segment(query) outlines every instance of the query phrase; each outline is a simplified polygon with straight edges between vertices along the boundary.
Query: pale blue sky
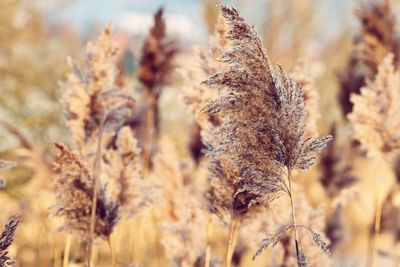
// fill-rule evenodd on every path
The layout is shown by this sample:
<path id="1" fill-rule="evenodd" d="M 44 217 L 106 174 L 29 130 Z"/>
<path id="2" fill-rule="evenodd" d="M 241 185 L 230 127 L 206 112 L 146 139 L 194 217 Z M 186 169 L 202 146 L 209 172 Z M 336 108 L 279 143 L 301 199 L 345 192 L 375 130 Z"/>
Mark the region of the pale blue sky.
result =
<path id="1" fill-rule="evenodd" d="M 202 6 L 200 0 L 104 0 L 74 0 L 63 6 L 59 6 L 53 5 L 51 10 L 46 10 L 50 20 L 56 23 L 63 22 L 71 23 L 79 31 L 84 34 L 89 32 L 92 27 L 97 26 L 102 27 L 109 22 L 113 22 L 118 27 L 121 23 L 122 18 L 135 16 L 139 18 L 139 21 L 135 22 L 130 21 L 131 26 L 140 27 L 141 22 L 140 18 L 146 15 L 150 17 L 152 13 L 161 6 L 165 7 L 166 16 L 174 17 L 178 16 L 178 22 L 179 26 L 186 27 L 188 31 L 190 27 L 194 29 L 191 33 L 200 40 L 205 32 L 202 20 Z M 320 22 L 318 31 L 323 39 L 337 32 L 344 20 L 348 20 L 351 13 L 351 7 L 354 6 L 354 2 L 349 0 L 322 0 L 318 2 L 320 11 L 317 18 Z M 267 7 L 268 2 L 281 0 L 224 0 L 226 4 L 236 6 L 242 13 L 250 23 L 255 24 L 256 28 L 262 22 L 262 18 Z M 135 23 L 138 25 L 131 25 Z"/>

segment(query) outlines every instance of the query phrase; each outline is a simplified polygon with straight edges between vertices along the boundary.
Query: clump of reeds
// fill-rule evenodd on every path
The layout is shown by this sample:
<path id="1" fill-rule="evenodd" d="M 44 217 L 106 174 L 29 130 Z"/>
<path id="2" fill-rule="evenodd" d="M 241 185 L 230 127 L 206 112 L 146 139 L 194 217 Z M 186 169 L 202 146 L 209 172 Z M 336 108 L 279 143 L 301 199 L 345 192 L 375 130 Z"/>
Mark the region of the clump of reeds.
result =
<path id="1" fill-rule="evenodd" d="M 331 136 L 305 139 L 305 101 L 302 88 L 278 66 L 275 73 L 262 46 L 261 41 L 253 27 L 249 26 L 234 8 L 222 7 L 221 12 L 230 28 L 226 35 L 227 39 L 231 41 L 232 48 L 222 53 L 221 61 L 227 65 L 227 70 L 214 75 L 204 82 L 208 87 L 217 87 L 222 89 L 221 95 L 206 106 L 205 110 L 211 115 L 218 114 L 221 121 L 219 126 L 211 130 L 209 138 L 205 139 L 208 143 L 208 155 L 210 159 L 210 181 L 211 187 L 209 193 L 210 211 L 229 219 L 231 225 L 225 262 L 225 266 L 230 266 L 231 259 L 239 225 L 243 215 L 248 214 L 256 207 L 268 203 L 277 198 L 283 193 L 289 195 L 292 214 L 292 223 L 286 230 L 293 229 L 298 266 L 305 262 L 305 256 L 300 246 L 292 186 L 292 172 L 297 169 L 306 170 L 315 163 L 317 153 L 321 151 L 331 139 Z M 267 239 L 261 245 L 264 250 L 275 239 Z M 262 249 L 256 253 L 261 253 Z"/>
<path id="2" fill-rule="evenodd" d="M 343 113 L 346 115 L 352 112 L 353 104 L 350 98 L 352 93 L 359 93 L 361 88 L 366 85 L 367 81 L 373 79 L 378 70 L 378 66 L 385 56 L 391 52 L 396 54 L 399 46 L 398 44 L 399 38 L 396 29 L 396 20 L 391 7 L 390 0 L 383 0 L 373 1 L 365 0 L 357 8 L 355 13 L 361 23 L 358 35 L 354 39 L 354 47 L 349 61 L 347 66 L 341 74 L 340 79 L 341 90 L 339 95 L 339 99 Z"/>
<path id="3" fill-rule="evenodd" d="M 138 71 L 138 80 L 143 84 L 146 104 L 146 114 L 143 156 L 144 167 L 145 173 L 151 165 L 151 155 L 153 152 L 155 141 L 159 134 L 159 126 L 160 128 L 158 101 L 163 87 L 171 82 L 171 73 L 173 65 L 173 60 L 177 52 L 177 49 L 175 43 L 167 38 L 166 31 L 166 24 L 163 15 L 163 9 L 161 8 L 154 14 L 154 24 L 150 31 L 150 32 L 145 41 L 142 49 L 142 53 L 140 61 L 140 67 Z"/>
<path id="4" fill-rule="evenodd" d="M 8 251 L 13 241 L 15 232 L 19 222 L 18 218 L 14 216 L 9 221 L 5 226 L 4 230 L 1 235 L 0 238 L 0 267 L 5 267 L 9 266 L 14 265 L 15 262 L 8 256 Z"/>
<path id="5" fill-rule="evenodd" d="M 59 154 L 56 160 L 56 185 L 55 189 L 59 206 L 56 214 L 63 216 L 66 220 L 65 228 L 80 232 L 80 236 L 87 240 L 89 252 L 88 261 L 92 256 L 92 244 L 96 237 L 108 238 L 110 243 L 110 236 L 119 216 L 119 206 L 133 214 L 132 210 L 144 205 L 147 201 L 138 200 L 132 188 L 134 183 L 139 189 L 140 172 L 139 155 L 140 151 L 136 146 L 136 141 L 130 128 L 121 128 L 132 115 L 135 102 L 129 89 L 121 87 L 118 81 L 118 70 L 117 66 L 118 48 L 112 38 L 112 29 L 110 24 L 103 32 L 96 42 L 87 44 L 85 61 L 81 67 L 70 60 L 72 72 L 68 74 L 66 81 L 62 83 L 63 95 L 62 101 L 65 107 L 67 116 L 67 123 L 72 133 L 74 143 L 80 153 L 76 154 L 62 144 L 56 144 Z M 107 179 L 112 179 L 117 191 L 114 195 L 105 192 L 105 188 L 101 180 L 104 175 L 103 167 L 108 175 Z M 110 244 L 111 254 L 115 265 L 115 258 Z M 146 192 L 142 192 L 139 196 L 144 196 Z"/>

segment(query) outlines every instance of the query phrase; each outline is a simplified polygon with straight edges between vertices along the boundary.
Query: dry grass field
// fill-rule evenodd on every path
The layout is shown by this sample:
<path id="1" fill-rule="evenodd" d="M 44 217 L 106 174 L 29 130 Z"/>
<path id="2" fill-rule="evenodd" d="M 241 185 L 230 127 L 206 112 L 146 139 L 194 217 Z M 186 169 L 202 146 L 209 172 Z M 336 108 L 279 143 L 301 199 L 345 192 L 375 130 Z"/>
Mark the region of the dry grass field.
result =
<path id="1" fill-rule="evenodd" d="M 172 34 L 170 28 L 186 25 L 169 25 L 168 3 L 153 12 L 150 26 L 143 37 L 132 36 L 111 22 L 93 29 L 87 38 L 68 26 L 51 23 L 37 3 L 21 0 L 0 0 L 0 142 L 0 267 L 48 267 L 185 267 L 400 266 L 400 34 L 398 27 L 400 4 L 394 0 L 362 0 L 352 3 L 351 21 L 343 20 L 342 24 L 329 39 L 320 40 L 316 27 L 322 23 L 332 26 L 319 15 L 318 0 L 269 0 L 258 25 L 254 27 L 246 9 L 257 10 L 260 1 L 236 1 L 198 0 L 203 25 L 196 25 L 207 33 L 202 42 L 193 43 Z M 60 0 L 53 5 L 69 5 Z"/>

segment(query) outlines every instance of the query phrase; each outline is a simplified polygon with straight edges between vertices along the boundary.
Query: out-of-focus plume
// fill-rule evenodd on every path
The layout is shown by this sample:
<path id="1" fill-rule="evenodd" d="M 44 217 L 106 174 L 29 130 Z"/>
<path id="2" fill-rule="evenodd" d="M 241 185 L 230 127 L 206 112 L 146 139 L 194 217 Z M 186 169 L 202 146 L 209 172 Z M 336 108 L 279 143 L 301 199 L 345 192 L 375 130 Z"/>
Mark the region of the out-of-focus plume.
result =
<path id="1" fill-rule="evenodd" d="M 171 76 L 173 65 L 173 60 L 177 52 L 176 44 L 172 41 L 168 40 L 166 33 L 166 24 L 163 15 L 163 9 L 161 8 L 154 14 L 154 24 L 143 45 L 140 63 L 140 67 L 138 71 L 138 78 L 144 87 L 144 91 L 147 111 L 146 112 L 145 132 L 143 153 L 144 166 L 146 173 L 151 164 L 151 155 L 153 152 L 155 140 L 159 134 L 159 126 L 160 128 L 158 101 L 162 91 L 162 87 L 169 84 L 171 81 Z"/>
<path id="2" fill-rule="evenodd" d="M 218 6 L 220 2 L 220 0 L 202 0 L 203 8 L 203 18 L 206 24 L 207 28 L 209 34 L 213 34 L 215 31 L 215 25 L 217 25 L 217 23 L 219 16 L 219 10 Z"/>
<path id="3" fill-rule="evenodd" d="M 341 89 L 338 97 L 344 115 L 349 114 L 353 108 L 353 104 L 350 99 L 352 93 L 359 93 L 361 88 L 365 86 L 368 80 L 372 80 L 377 72 L 380 63 L 388 53 L 393 53 L 397 55 L 399 38 L 396 29 L 396 21 L 391 7 L 390 0 L 381 0 L 375 1 L 365 0 L 357 8 L 355 13 L 361 23 L 358 35 L 354 39 L 354 48 L 347 66 L 340 76 L 340 81 Z M 395 62 L 399 61 L 396 57 Z"/>
<path id="4" fill-rule="evenodd" d="M 360 142 L 363 149 L 367 151 L 368 155 L 372 157 L 389 156 L 400 149 L 400 136 L 398 132 L 400 125 L 400 121 L 398 115 L 400 111 L 400 102 L 398 90 L 399 84 L 398 72 L 394 70 L 393 59 L 393 55 L 389 54 L 382 62 L 379 66 L 377 75 L 373 81 L 369 82 L 361 89 L 360 94 L 352 94 L 351 101 L 354 105 L 353 110 L 348 117 L 353 125 L 354 138 Z"/>
<path id="5" fill-rule="evenodd" d="M 92 173 L 82 161 L 78 155 L 72 152 L 69 148 L 62 144 L 56 143 L 55 145 L 58 151 L 55 168 L 55 187 L 57 203 L 55 214 L 64 218 L 64 225 L 61 229 L 70 232 L 74 232 L 84 239 L 88 239 L 91 219 L 91 211 L 95 180 Z M 118 220 L 118 203 L 107 200 L 105 189 L 101 189 L 97 196 L 96 202 L 97 204 L 95 220 L 95 226 L 94 231 L 95 237 L 106 238 L 112 233 L 114 227 Z"/>
<path id="6" fill-rule="evenodd" d="M 104 165 L 105 182 L 111 198 L 119 204 L 121 210 L 129 217 L 136 215 L 154 203 L 160 197 L 156 197 L 159 193 L 156 185 L 150 181 L 143 179 L 142 172 L 141 151 L 130 127 L 124 126 L 118 133 L 115 141 L 115 145 L 109 148 L 105 152 L 103 157 Z"/>
<path id="7" fill-rule="evenodd" d="M 352 162 L 354 158 L 352 147 L 349 144 L 345 145 L 341 145 L 336 137 L 336 127 L 337 126 L 333 125 L 330 132 L 334 139 L 321 154 L 320 160 L 321 174 L 319 180 L 325 191 L 328 197 L 332 200 L 339 196 L 343 189 L 347 188 L 354 184 L 357 180 L 353 173 Z"/>
<path id="8" fill-rule="evenodd" d="M 228 48 L 229 43 L 225 36 L 227 30 L 227 26 L 221 16 L 219 22 L 214 34 L 210 40 L 207 48 L 202 49 L 198 48 L 193 53 L 194 60 L 192 65 L 188 66 L 184 69 L 180 69 L 181 76 L 184 83 L 183 90 L 183 96 L 189 110 L 194 116 L 194 121 L 191 127 L 191 136 L 189 146 L 191 152 L 194 159 L 198 161 L 204 148 L 202 140 L 202 134 L 212 128 L 218 125 L 218 116 L 212 116 L 203 112 L 202 108 L 208 102 L 217 97 L 220 91 L 211 89 L 200 83 L 208 77 L 226 68 L 224 64 L 218 60 L 221 54 L 222 50 Z"/>
<path id="9" fill-rule="evenodd" d="M 135 145 L 135 139 L 127 129 L 121 128 L 133 114 L 134 102 L 131 90 L 118 86 L 117 47 L 113 41 L 111 24 L 103 32 L 96 42 L 87 44 L 84 64 L 80 67 L 70 60 L 72 70 L 68 75 L 66 81 L 62 83 L 63 95 L 62 101 L 65 107 L 67 115 L 67 123 L 73 135 L 73 139 L 80 154 L 74 154 L 65 145 L 57 144 L 58 154 L 56 161 L 56 177 L 55 190 L 59 207 L 56 214 L 65 217 L 67 230 L 74 230 L 82 233 L 83 238 L 88 238 L 89 231 L 97 237 L 108 238 L 117 221 L 119 206 L 123 204 L 127 208 L 128 195 L 132 193 L 132 181 L 140 170 L 138 163 L 139 159 Z M 104 185 L 100 179 L 104 174 L 101 169 L 103 165 L 107 167 L 112 165 L 115 173 L 108 173 L 107 179 L 115 179 L 114 183 L 118 185 L 118 191 L 114 196 L 110 193 L 106 194 Z M 127 168 L 132 176 L 127 177 Z M 132 203 L 138 199 L 132 197 Z M 103 147 L 106 154 L 102 155 Z M 93 166 L 93 170 L 86 167 Z M 90 242 L 94 241 L 90 236 Z"/>
<path id="10" fill-rule="evenodd" d="M 112 30 L 111 25 L 106 28 L 98 39 L 96 43 L 88 43 L 86 50 L 86 56 L 85 61 L 82 67 L 70 60 L 71 71 L 68 75 L 66 81 L 61 84 L 63 94 L 62 101 L 65 107 L 67 116 L 67 123 L 73 135 L 74 140 L 80 152 L 84 155 L 94 154 L 96 150 L 96 142 L 102 120 L 105 120 L 105 129 L 114 129 L 122 126 L 126 121 L 133 114 L 134 100 L 129 89 L 118 87 L 116 83 L 118 74 L 117 63 L 117 47 L 112 38 Z"/>
<path id="11" fill-rule="evenodd" d="M 182 160 L 172 139 L 163 136 L 160 140 L 159 145 L 159 151 L 154 158 L 154 175 L 160 178 L 163 182 L 164 199 L 163 203 L 166 209 L 167 221 L 161 224 L 163 230 L 164 230 L 161 242 L 165 249 L 166 256 L 178 266 L 195 266 L 203 257 L 205 242 L 205 229 L 204 225 L 205 221 L 204 211 L 201 205 L 203 199 L 201 182 L 195 177 L 194 165 L 191 159 Z"/>

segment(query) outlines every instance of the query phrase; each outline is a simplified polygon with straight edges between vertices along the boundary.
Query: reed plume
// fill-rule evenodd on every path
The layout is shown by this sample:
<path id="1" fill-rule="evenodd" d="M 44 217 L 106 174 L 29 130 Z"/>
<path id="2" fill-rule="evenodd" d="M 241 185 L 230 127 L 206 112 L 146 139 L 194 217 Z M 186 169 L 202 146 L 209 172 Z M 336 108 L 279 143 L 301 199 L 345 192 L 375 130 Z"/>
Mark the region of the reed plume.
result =
<path id="1" fill-rule="evenodd" d="M 113 264 L 115 264 L 115 256 L 111 247 L 110 236 L 119 216 L 118 212 L 120 204 L 117 199 L 112 199 L 106 192 L 101 180 L 103 173 L 102 169 L 105 164 L 103 151 L 110 147 L 119 136 L 120 129 L 132 115 L 135 102 L 129 89 L 121 87 L 117 65 L 118 53 L 118 47 L 113 40 L 111 24 L 102 33 L 95 43 L 88 42 L 85 60 L 81 66 L 69 59 L 71 71 L 67 76 L 67 80 L 60 85 L 63 91 L 62 103 L 64 104 L 67 116 L 67 124 L 71 131 L 75 145 L 80 153 L 74 154 L 63 144 L 56 144 L 59 154 L 56 159 L 56 193 L 59 206 L 56 214 L 65 218 L 66 223 L 63 227 L 70 231 L 79 232 L 88 245 L 88 264 L 90 267 L 93 254 L 93 242 L 96 237 L 108 238 L 112 256 Z M 121 197 L 126 193 L 124 184 L 120 184 L 119 193 Z M 121 183 L 126 183 L 125 177 L 114 177 Z M 112 162 L 117 169 L 118 163 L 127 159 L 119 159 Z M 81 199 L 73 199 L 77 194 Z M 92 165 L 91 170 L 86 166 Z"/>
<path id="2" fill-rule="evenodd" d="M 112 38 L 112 28 L 109 24 L 95 43 L 88 43 L 86 50 L 86 55 L 84 63 L 81 67 L 70 59 L 71 71 L 67 76 L 67 80 L 61 84 L 63 92 L 62 102 L 65 106 L 67 117 L 67 124 L 71 131 L 74 142 L 79 151 L 79 156 L 67 162 L 79 165 L 96 163 L 96 159 L 100 159 L 100 163 L 104 160 L 101 151 L 101 147 L 110 147 L 117 139 L 116 149 L 132 150 L 126 155 L 114 155 L 114 167 L 126 168 L 125 164 L 134 164 L 132 173 L 132 177 L 139 171 L 137 150 L 134 138 L 129 136 L 127 129 L 119 130 L 133 113 L 135 102 L 129 89 L 117 86 L 118 71 L 117 66 L 118 49 Z M 92 180 L 93 176 L 97 179 L 101 174 L 82 167 L 82 171 L 88 176 L 77 176 L 78 182 L 79 178 Z M 57 144 L 60 154 L 56 160 L 62 161 L 64 157 L 73 155 L 65 146 Z M 97 191 L 91 182 L 80 181 L 87 190 Z M 58 169 L 58 180 L 62 179 L 63 171 L 68 171 L 68 165 Z M 122 183 L 120 187 L 121 200 L 128 188 Z M 112 176 L 119 182 L 126 183 L 126 178 Z M 124 162 L 131 159 L 133 162 Z M 129 145 L 133 147 L 120 147 Z M 86 200 L 85 204 L 90 204 Z"/>
<path id="3" fill-rule="evenodd" d="M 19 223 L 19 219 L 15 216 L 10 219 L 10 220 L 5 226 L 4 230 L 1 235 L 0 238 L 0 267 L 5 267 L 9 266 L 14 265 L 15 262 L 8 256 L 8 251 L 13 241 L 15 232 L 17 227 Z"/>
<path id="4" fill-rule="evenodd" d="M 366 86 L 362 88 L 360 94 L 353 94 L 350 99 L 354 105 L 353 110 L 348 116 L 353 126 L 353 134 L 355 139 L 360 142 L 361 148 L 366 151 L 368 156 L 372 158 L 381 158 L 385 160 L 389 163 L 395 154 L 398 153 L 400 146 L 400 137 L 397 130 L 400 125 L 400 121 L 397 116 L 400 110 L 399 101 L 399 94 L 397 90 L 399 85 L 398 71 L 396 71 L 393 63 L 394 55 L 390 54 L 383 59 L 378 68 L 378 72 L 373 81 L 368 82 Z M 375 253 L 376 255 L 375 241 L 380 231 L 381 219 L 383 203 L 383 198 L 378 190 L 376 194 L 376 205 L 374 219 L 372 236 L 370 238 L 370 244 L 368 252 L 368 266 L 375 266 Z"/>
<path id="5" fill-rule="evenodd" d="M 90 239 L 89 233 L 91 218 L 91 211 L 94 185 L 95 181 L 92 173 L 87 166 L 77 154 L 73 152 L 67 147 L 60 143 L 56 143 L 57 153 L 55 166 L 54 170 L 56 175 L 55 180 L 55 188 L 57 204 L 55 212 L 56 215 L 64 218 L 64 226 L 60 229 L 69 232 L 73 232 L 84 239 Z M 101 189 L 97 196 L 96 200 L 97 204 L 94 229 L 95 237 L 106 239 L 112 232 L 114 227 L 118 220 L 118 212 L 119 204 L 113 201 L 109 201 L 106 197 L 105 189 Z"/>
<path id="6" fill-rule="evenodd" d="M 227 65 L 227 70 L 214 75 L 204 82 L 207 86 L 220 88 L 223 90 L 220 96 L 204 108 L 210 114 L 219 114 L 221 121 L 220 125 L 211 131 L 208 140 L 208 155 L 210 159 L 210 179 L 211 189 L 209 193 L 210 211 L 219 214 L 228 214 L 231 224 L 231 231 L 236 231 L 242 215 L 249 213 L 255 207 L 264 205 L 279 197 L 281 193 L 286 193 L 291 200 L 292 224 L 289 229 L 294 229 L 296 253 L 299 267 L 304 260 L 299 244 L 292 186 L 292 172 L 297 169 L 305 170 L 312 166 L 316 160 L 316 154 L 320 152 L 332 138 L 331 136 L 305 139 L 305 101 L 302 88 L 278 66 L 275 73 L 262 46 L 261 41 L 254 28 L 248 25 L 235 9 L 222 6 L 221 12 L 230 28 L 225 37 L 232 42 L 232 49 L 222 52 L 221 61 Z M 234 242 L 235 233 L 231 233 L 225 265 L 230 267 L 231 252 L 229 248 Z"/>
<path id="7" fill-rule="evenodd" d="M 115 130 L 122 126 L 128 118 L 132 115 L 135 102 L 129 89 L 118 87 L 117 82 L 118 71 L 117 66 L 118 49 L 112 38 L 112 28 L 110 24 L 103 32 L 95 43 L 88 43 L 86 50 L 86 57 L 83 65 L 81 66 L 69 59 L 71 70 L 65 82 L 61 83 L 61 88 L 63 93 L 62 102 L 65 107 L 67 118 L 67 125 L 71 131 L 76 145 L 82 155 L 94 155 L 97 148 L 96 143 L 100 130 L 101 121 L 105 120 L 105 129 Z"/>
<path id="8" fill-rule="evenodd" d="M 353 108 L 353 104 L 350 96 L 354 93 L 359 93 L 361 88 L 366 85 L 367 81 L 373 79 L 378 70 L 379 65 L 385 56 L 389 53 L 394 53 L 396 56 L 399 46 L 399 38 L 396 29 L 396 20 L 389 0 L 385 0 L 371 1 L 367 0 L 361 2 L 361 5 L 357 7 L 355 14 L 361 23 L 358 35 L 354 39 L 353 50 L 347 66 L 340 76 L 340 80 L 341 90 L 338 97 L 344 115 L 349 114 Z"/>
<path id="9" fill-rule="evenodd" d="M 109 191 L 110 198 L 119 204 L 120 209 L 126 216 L 131 217 L 138 214 L 153 204 L 158 200 L 159 190 L 158 186 L 154 182 L 143 179 L 142 174 L 141 150 L 138 146 L 138 142 L 129 126 L 124 126 L 118 132 L 114 143 L 105 152 L 103 158 L 105 178 L 105 182 Z"/>
<path id="10" fill-rule="evenodd" d="M 331 126 L 330 134 L 334 137 L 333 141 L 329 143 L 326 149 L 322 152 L 319 163 L 321 169 L 321 173 L 319 177 L 319 181 L 323 187 L 325 194 L 329 198 L 332 211 L 326 215 L 326 224 L 325 233 L 330 241 L 329 249 L 334 252 L 344 238 L 343 225 L 343 213 L 344 209 L 355 196 L 356 184 L 358 182 L 358 178 L 355 174 L 353 166 L 355 159 L 354 153 L 356 152 L 351 145 L 351 141 L 347 137 L 345 141 L 339 142 L 339 136 L 337 136 L 337 127 L 335 124 Z"/>
<path id="11" fill-rule="evenodd" d="M 399 85 L 398 74 L 393 65 L 393 55 L 389 54 L 382 62 L 378 68 L 378 72 L 375 79 L 362 88 L 360 94 L 353 94 L 350 99 L 354 105 L 353 111 L 348 117 L 353 125 L 353 130 L 354 138 L 360 142 L 362 147 L 370 157 L 389 157 L 399 150 L 400 146 L 400 136 L 397 130 L 400 125 L 400 121 L 397 115 L 400 110 L 399 101 L 399 94 L 397 90 Z"/>
<path id="12" fill-rule="evenodd" d="M 335 124 L 331 128 L 330 133 L 334 138 L 332 142 L 330 142 L 326 149 L 321 153 L 320 164 L 322 175 L 318 178 L 325 191 L 327 196 L 332 200 L 336 199 L 341 194 L 342 190 L 348 188 L 354 184 L 357 180 L 353 172 L 352 161 L 354 161 L 353 152 L 349 144 L 342 145 L 337 141 L 339 140 L 336 136 L 337 129 Z"/>
<path id="13" fill-rule="evenodd" d="M 163 15 L 163 9 L 161 8 L 154 14 L 154 23 L 144 43 L 140 61 L 140 67 L 138 71 L 138 79 L 142 84 L 144 88 L 145 98 L 147 110 L 146 112 L 145 133 L 145 137 L 143 153 L 144 166 L 145 172 L 151 165 L 151 155 L 153 152 L 155 140 L 159 134 L 159 114 L 158 101 L 161 94 L 162 87 L 170 83 L 171 81 L 171 74 L 173 66 L 173 60 L 177 52 L 177 48 L 173 42 L 167 39 L 166 30 L 166 24 Z"/>
<path id="14" fill-rule="evenodd" d="M 296 63 L 294 69 L 291 73 L 292 79 L 302 88 L 303 92 L 303 96 L 305 100 L 305 131 L 304 136 L 309 137 L 318 136 L 318 127 L 317 122 L 321 115 L 319 111 L 319 107 L 318 103 L 320 99 L 315 83 L 314 77 L 312 76 L 311 69 L 308 62 L 303 60 Z"/>

